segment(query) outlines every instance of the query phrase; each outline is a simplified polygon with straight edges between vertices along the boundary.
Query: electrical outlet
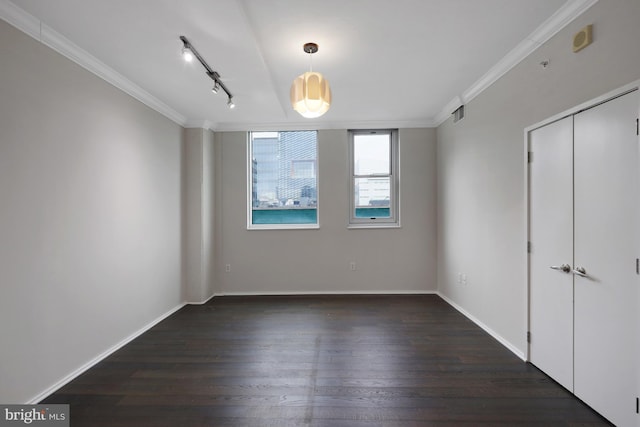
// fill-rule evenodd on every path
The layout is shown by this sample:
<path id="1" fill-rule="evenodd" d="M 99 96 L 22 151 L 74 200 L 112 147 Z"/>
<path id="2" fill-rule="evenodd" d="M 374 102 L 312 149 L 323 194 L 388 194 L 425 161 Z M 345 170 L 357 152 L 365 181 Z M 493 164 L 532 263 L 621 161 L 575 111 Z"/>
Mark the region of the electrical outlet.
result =
<path id="1" fill-rule="evenodd" d="M 225 267 L 225 272 L 227 272 L 227 273 L 231 272 L 231 264 L 226 264 Z"/>
<path id="2" fill-rule="evenodd" d="M 356 263 L 353 261 L 351 261 L 349 265 L 351 271 L 356 271 Z"/>

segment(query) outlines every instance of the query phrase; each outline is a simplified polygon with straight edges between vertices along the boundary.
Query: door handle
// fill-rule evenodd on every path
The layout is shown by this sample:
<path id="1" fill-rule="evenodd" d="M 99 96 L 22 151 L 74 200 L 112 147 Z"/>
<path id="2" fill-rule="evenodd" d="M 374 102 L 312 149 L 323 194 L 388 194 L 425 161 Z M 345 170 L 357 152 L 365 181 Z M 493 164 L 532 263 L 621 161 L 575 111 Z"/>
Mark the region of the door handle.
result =
<path id="1" fill-rule="evenodd" d="M 566 264 L 562 264 L 561 266 L 550 266 L 551 269 L 563 271 L 563 272 L 568 273 L 572 270 L 571 269 L 570 265 Z"/>
<path id="2" fill-rule="evenodd" d="M 575 267 L 577 268 L 573 269 L 573 273 L 578 276 L 587 278 L 589 277 L 586 271 L 583 267 Z"/>

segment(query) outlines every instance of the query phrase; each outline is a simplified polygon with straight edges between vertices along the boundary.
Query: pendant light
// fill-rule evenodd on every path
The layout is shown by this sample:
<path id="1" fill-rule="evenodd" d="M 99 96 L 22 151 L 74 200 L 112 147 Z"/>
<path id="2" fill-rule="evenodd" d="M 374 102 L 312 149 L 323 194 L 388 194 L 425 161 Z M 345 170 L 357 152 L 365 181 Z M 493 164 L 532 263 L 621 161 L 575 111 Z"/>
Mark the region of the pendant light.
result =
<path id="1" fill-rule="evenodd" d="M 311 61 L 311 55 L 319 50 L 317 43 L 306 43 L 303 47 L 304 51 L 310 55 L 310 71 L 299 76 L 293 81 L 290 92 L 290 99 L 293 109 L 306 118 L 316 118 L 321 116 L 329 110 L 331 102 L 331 92 L 329 83 L 323 75 L 317 72 L 312 72 Z"/>

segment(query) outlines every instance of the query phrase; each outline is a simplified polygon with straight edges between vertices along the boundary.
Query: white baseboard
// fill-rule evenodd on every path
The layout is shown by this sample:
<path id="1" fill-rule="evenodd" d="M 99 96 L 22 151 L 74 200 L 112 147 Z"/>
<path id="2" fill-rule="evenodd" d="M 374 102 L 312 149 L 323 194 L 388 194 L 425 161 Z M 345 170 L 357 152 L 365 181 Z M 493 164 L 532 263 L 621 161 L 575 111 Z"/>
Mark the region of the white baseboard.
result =
<path id="1" fill-rule="evenodd" d="M 518 357 L 524 361 L 527 361 L 526 355 L 507 340 L 486 325 L 474 316 L 469 313 L 457 304 L 441 293 L 439 291 L 437 294 L 445 301 L 461 313 L 470 320 L 472 321 L 490 335 L 504 346 Z"/>
<path id="2" fill-rule="evenodd" d="M 213 294 L 202 301 L 189 301 L 185 302 L 185 305 L 201 305 L 205 304 L 211 300 L 213 298 L 220 295 L 219 294 Z"/>
<path id="3" fill-rule="evenodd" d="M 185 302 L 180 304 L 159 317 L 152 321 L 110 348 L 67 375 L 48 388 L 32 398 L 25 404 L 36 404 L 62 387 L 110 355 L 138 337 L 153 327 L 185 306 Z"/>
<path id="4" fill-rule="evenodd" d="M 438 294 L 438 292 L 434 290 L 426 290 L 422 291 L 418 290 L 385 290 L 383 291 L 339 291 L 307 291 L 303 292 L 297 291 L 260 291 L 238 292 L 223 292 L 213 295 L 216 296 L 297 296 L 330 295 L 401 295 L 421 295 Z"/>

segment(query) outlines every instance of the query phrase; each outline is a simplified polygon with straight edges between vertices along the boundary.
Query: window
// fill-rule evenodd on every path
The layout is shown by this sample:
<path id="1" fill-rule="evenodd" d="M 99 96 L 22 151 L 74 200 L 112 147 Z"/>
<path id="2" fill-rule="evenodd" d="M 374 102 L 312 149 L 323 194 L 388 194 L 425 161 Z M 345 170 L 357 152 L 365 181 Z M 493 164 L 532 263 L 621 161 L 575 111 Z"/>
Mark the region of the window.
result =
<path id="1" fill-rule="evenodd" d="M 292 131 L 290 132 L 249 132 L 248 193 L 248 228 L 253 229 L 318 228 L 317 198 L 317 131 Z"/>
<path id="2" fill-rule="evenodd" d="M 398 195 L 399 191 L 398 169 L 398 145 L 397 130 L 351 130 L 349 134 L 350 176 L 350 227 L 399 227 Z"/>

